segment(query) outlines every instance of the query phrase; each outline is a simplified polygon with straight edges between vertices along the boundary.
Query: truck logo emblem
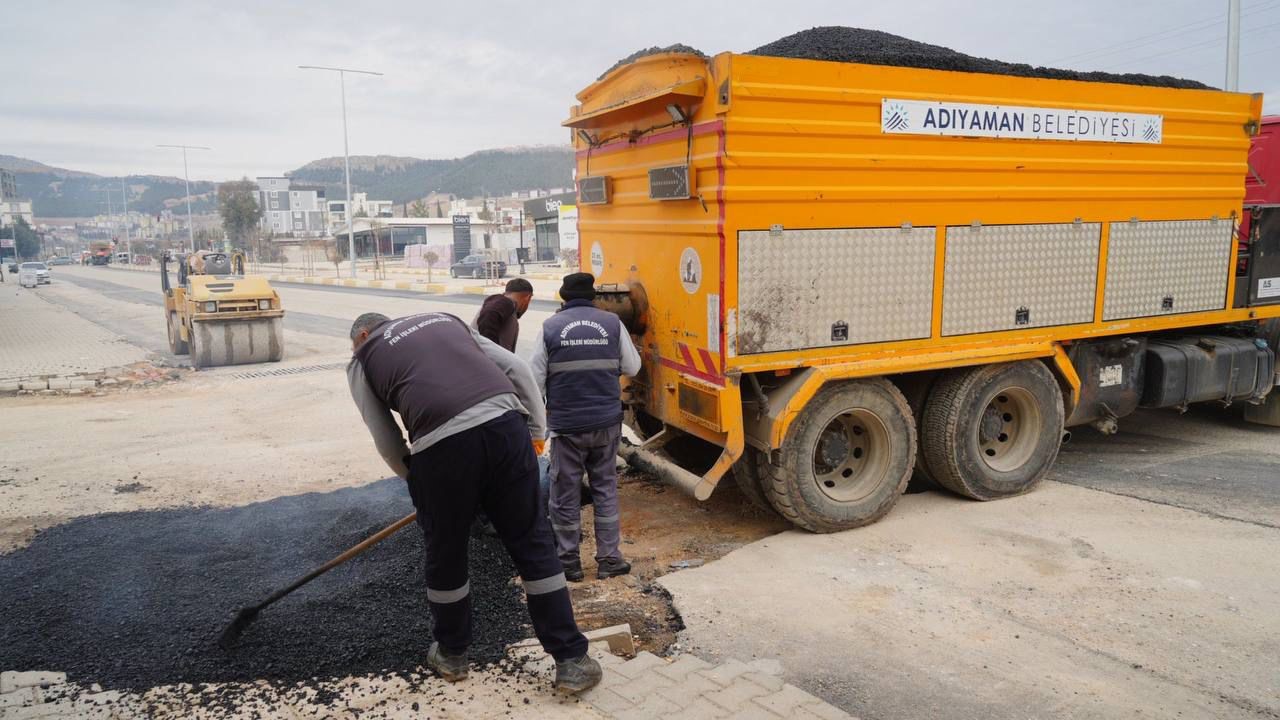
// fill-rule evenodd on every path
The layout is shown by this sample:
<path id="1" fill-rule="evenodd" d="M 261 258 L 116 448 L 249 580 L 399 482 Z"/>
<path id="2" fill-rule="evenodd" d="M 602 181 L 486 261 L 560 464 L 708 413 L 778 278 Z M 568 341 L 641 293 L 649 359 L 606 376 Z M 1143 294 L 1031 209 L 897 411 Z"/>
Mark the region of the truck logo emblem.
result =
<path id="1" fill-rule="evenodd" d="M 898 131 L 907 129 L 910 125 L 908 112 L 905 107 L 900 104 L 894 103 L 886 106 L 883 121 L 884 129 L 891 131 Z"/>
<path id="2" fill-rule="evenodd" d="M 702 268 L 699 254 L 692 247 L 686 247 L 680 257 L 678 271 L 680 281 L 685 291 L 690 294 L 697 292 L 702 278 Z"/>
<path id="3" fill-rule="evenodd" d="M 1143 132 L 1143 139 L 1150 143 L 1159 143 L 1161 139 L 1161 131 L 1160 124 L 1153 119 L 1151 119 L 1146 122 Z"/>

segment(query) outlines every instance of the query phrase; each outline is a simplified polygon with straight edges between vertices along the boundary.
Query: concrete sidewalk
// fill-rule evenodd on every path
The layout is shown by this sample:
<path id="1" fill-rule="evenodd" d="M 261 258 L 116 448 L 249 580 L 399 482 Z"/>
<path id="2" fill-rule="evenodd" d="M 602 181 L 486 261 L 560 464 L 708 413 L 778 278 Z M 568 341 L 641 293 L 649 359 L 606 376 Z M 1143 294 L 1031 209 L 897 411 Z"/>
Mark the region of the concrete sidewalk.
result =
<path id="1" fill-rule="evenodd" d="M 42 288 L 24 289 L 13 283 L 0 284 L 0 392 L 14 392 L 20 390 L 81 390 L 96 387 L 96 375 L 109 368 L 120 367 L 147 360 L 148 352 L 70 311 L 41 298 Z"/>

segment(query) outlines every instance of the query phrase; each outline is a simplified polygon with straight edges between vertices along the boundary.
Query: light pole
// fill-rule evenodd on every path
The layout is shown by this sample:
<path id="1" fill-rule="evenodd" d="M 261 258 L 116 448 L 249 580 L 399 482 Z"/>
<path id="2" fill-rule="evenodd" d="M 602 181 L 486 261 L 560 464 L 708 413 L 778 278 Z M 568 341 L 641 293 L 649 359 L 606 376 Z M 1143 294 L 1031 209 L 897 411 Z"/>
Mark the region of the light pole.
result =
<path id="1" fill-rule="evenodd" d="M 122 189 L 123 217 L 126 246 L 126 251 L 129 257 L 129 264 L 134 264 L 134 257 L 132 252 L 128 213 L 127 206 L 127 184 L 125 178 L 121 177 Z"/>
<path id="2" fill-rule="evenodd" d="M 188 232 L 191 252 L 194 253 L 195 249 L 193 225 L 191 205 L 191 198 L 187 157 L 187 150 L 191 149 L 206 150 L 211 150 L 211 148 L 200 146 L 178 145 L 172 145 L 162 144 L 155 147 L 181 149 L 183 154 L 184 168 L 184 179 L 186 186 L 186 199 L 188 222 Z"/>
<path id="3" fill-rule="evenodd" d="M 351 277 L 355 278 L 357 273 L 356 266 L 356 255 L 354 241 L 354 220 L 351 204 L 351 191 L 347 118 L 345 100 L 345 73 L 353 73 L 380 76 L 384 73 L 356 69 L 321 66 L 300 65 L 298 69 L 308 69 L 338 72 L 340 83 L 343 122 L 345 183 L 346 193 L 346 218 L 348 225 L 349 256 L 351 264 Z"/>
<path id="4" fill-rule="evenodd" d="M 1238 92 L 1240 26 L 1241 0 L 1228 0 L 1228 37 L 1227 50 L 1226 85 L 1224 89 L 1230 92 Z"/>

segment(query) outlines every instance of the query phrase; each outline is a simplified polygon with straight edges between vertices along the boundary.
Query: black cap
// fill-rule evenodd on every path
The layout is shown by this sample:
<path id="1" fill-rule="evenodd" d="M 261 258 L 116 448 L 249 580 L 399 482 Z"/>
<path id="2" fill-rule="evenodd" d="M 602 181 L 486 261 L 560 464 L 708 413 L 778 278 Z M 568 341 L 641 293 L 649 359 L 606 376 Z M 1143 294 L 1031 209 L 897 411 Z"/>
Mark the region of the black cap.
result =
<path id="1" fill-rule="evenodd" d="M 565 276 L 559 291 L 560 297 L 566 302 L 579 299 L 594 300 L 596 293 L 594 286 L 595 278 L 591 273 L 577 272 Z"/>

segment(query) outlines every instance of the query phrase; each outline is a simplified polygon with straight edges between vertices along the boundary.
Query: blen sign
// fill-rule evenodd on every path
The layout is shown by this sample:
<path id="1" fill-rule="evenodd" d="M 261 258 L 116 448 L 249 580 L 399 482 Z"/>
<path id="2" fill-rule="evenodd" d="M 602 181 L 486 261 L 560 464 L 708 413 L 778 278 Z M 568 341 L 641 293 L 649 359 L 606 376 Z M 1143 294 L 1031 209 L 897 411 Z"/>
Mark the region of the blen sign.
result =
<path id="1" fill-rule="evenodd" d="M 1022 106 L 1013 106 L 893 99 L 882 99 L 882 132 L 888 134 L 909 134 L 1148 144 L 1161 144 L 1163 137 L 1163 116 L 1146 114 Z"/>

